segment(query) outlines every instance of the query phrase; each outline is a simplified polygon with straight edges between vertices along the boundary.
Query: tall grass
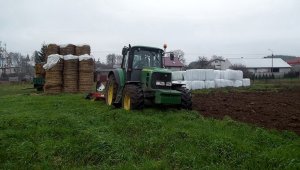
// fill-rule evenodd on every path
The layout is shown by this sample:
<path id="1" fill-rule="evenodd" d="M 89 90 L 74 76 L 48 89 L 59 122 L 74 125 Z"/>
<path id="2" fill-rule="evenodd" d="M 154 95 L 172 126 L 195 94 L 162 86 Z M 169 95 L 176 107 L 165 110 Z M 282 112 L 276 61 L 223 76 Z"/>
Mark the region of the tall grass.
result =
<path id="1" fill-rule="evenodd" d="M 282 132 L 272 131 L 236 122 L 228 118 L 223 121 L 206 118 L 195 112 L 170 109 L 147 108 L 142 111 L 125 111 L 121 109 L 116 109 L 106 106 L 102 101 L 96 102 L 85 100 L 82 95 L 74 94 L 49 95 L 35 94 L 30 91 L 21 91 L 0 96 L 0 169 L 46 169 L 61 168 L 66 169 L 75 168 L 84 169 L 88 168 L 95 169 L 217 169 L 300 169 L 300 137 L 292 132 Z"/>

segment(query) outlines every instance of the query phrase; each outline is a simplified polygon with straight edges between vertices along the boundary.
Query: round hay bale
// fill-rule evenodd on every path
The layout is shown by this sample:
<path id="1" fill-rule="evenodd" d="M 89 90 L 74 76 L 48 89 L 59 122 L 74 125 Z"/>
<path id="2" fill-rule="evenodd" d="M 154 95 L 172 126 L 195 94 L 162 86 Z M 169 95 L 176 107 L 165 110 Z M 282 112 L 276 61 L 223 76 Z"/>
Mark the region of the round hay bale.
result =
<path id="1" fill-rule="evenodd" d="M 45 56 L 46 54 L 46 61 L 48 57 L 48 56 L 52 54 L 59 54 L 60 48 L 58 45 L 54 44 L 48 44 L 47 47 L 46 52 Z"/>
<path id="2" fill-rule="evenodd" d="M 47 70 L 46 69 L 45 82 L 44 89 L 45 93 L 52 94 L 60 93 L 62 90 L 62 82 L 63 84 L 62 78 L 63 78 L 62 74 L 63 68 L 63 63 L 61 59 L 56 65 L 51 68 Z"/>
<path id="3" fill-rule="evenodd" d="M 79 71 L 82 72 L 94 72 L 94 61 L 93 59 L 90 59 L 86 60 L 81 60 L 79 63 Z"/>
<path id="4" fill-rule="evenodd" d="M 79 91 L 82 92 L 87 92 L 91 91 L 92 87 L 94 83 L 94 61 L 91 57 L 90 59 L 84 60 L 79 61 Z"/>
<path id="5" fill-rule="evenodd" d="M 80 72 L 79 75 L 79 91 L 82 92 L 89 92 L 91 89 L 94 83 L 94 76 L 93 72 Z"/>
<path id="6" fill-rule="evenodd" d="M 78 62 L 79 62 L 78 58 L 76 59 L 72 59 L 64 60 L 64 64 L 63 79 L 63 91 L 66 92 L 74 93 L 78 91 Z"/>
<path id="7" fill-rule="evenodd" d="M 46 82 L 44 86 L 44 91 L 47 93 L 51 93 L 49 94 L 56 93 L 60 93 L 62 90 L 62 73 L 61 71 L 53 70 L 55 71 L 51 70 L 47 70 L 46 73 L 45 80 Z"/>
<path id="8" fill-rule="evenodd" d="M 77 59 L 74 59 L 70 60 L 64 60 L 64 71 L 70 72 L 70 71 L 74 70 L 78 72 L 78 66 L 79 60 Z"/>
<path id="9" fill-rule="evenodd" d="M 54 85 L 48 84 L 47 83 L 44 85 L 44 89 L 45 93 L 50 94 L 56 94 L 61 93 L 62 89 L 62 86 L 57 84 L 58 85 Z"/>
<path id="10" fill-rule="evenodd" d="M 82 55 L 86 54 L 90 55 L 91 49 L 89 45 L 78 45 L 77 47 L 76 45 L 75 51 L 75 55 L 79 56 Z"/>
<path id="11" fill-rule="evenodd" d="M 60 55 L 71 55 L 69 54 L 74 55 L 75 53 L 75 45 L 71 44 L 66 44 L 68 45 L 61 45 L 60 48 Z"/>

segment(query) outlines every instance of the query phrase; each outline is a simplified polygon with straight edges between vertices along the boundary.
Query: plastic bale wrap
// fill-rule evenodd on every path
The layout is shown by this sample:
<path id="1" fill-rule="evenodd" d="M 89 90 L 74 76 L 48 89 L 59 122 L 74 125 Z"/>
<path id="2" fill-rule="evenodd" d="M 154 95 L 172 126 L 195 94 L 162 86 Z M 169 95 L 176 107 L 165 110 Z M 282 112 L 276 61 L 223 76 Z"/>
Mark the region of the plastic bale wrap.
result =
<path id="1" fill-rule="evenodd" d="M 233 87 L 234 84 L 232 80 L 224 80 L 225 87 Z"/>
<path id="2" fill-rule="evenodd" d="M 229 69 L 225 70 L 225 72 L 224 79 L 229 80 L 242 80 L 243 78 L 243 72 L 239 70 L 234 70 Z"/>
<path id="3" fill-rule="evenodd" d="M 75 55 L 75 45 L 71 44 L 66 44 L 68 45 L 60 45 L 60 55 Z"/>
<path id="4" fill-rule="evenodd" d="M 215 88 L 215 81 L 206 80 L 204 83 L 205 83 L 205 87 L 206 89 Z"/>
<path id="5" fill-rule="evenodd" d="M 186 83 L 186 88 L 190 90 L 194 90 L 192 88 L 192 81 L 185 81 Z"/>
<path id="6" fill-rule="evenodd" d="M 225 73 L 226 71 L 225 70 L 221 70 L 220 73 L 220 79 L 225 79 Z"/>
<path id="7" fill-rule="evenodd" d="M 186 72 L 184 71 L 173 71 L 172 74 L 172 81 L 183 80 L 183 74 Z"/>
<path id="8" fill-rule="evenodd" d="M 90 55 L 91 51 L 91 49 L 89 45 L 85 44 L 83 45 L 77 45 L 75 48 L 75 55 L 79 56 L 87 54 L 88 55 Z"/>
<path id="9" fill-rule="evenodd" d="M 213 69 L 206 69 L 204 70 L 205 74 L 205 80 L 214 80 L 216 76 L 215 77 L 215 73 Z"/>
<path id="10" fill-rule="evenodd" d="M 205 84 L 204 81 L 192 81 L 192 88 L 193 90 L 204 89 L 205 88 Z"/>
<path id="11" fill-rule="evenodd" d="M 74 93 L 78 91 L 78 65 L 79 61 L 78 56 L 71 55 L 68 55 L 64 56 L 64 61 L 63 78 L 63 91 L 66 92 Z"/>
<path id="12" fill-rule="evenodd" d="M 91 91 L 92 87 L 94 83 L 94 60 L 92 56 L 86 54 L 84 55 L 79 56 L 79 92 L 87 92 Z"/>
<path id="13" fill-rule="evenodd" d="M 219 70 L 214 70 L 215 77 L 213 78 L 216 79 L 221 79 L 221 71 Z"/>
<path id="14" fill-rule="evenodd" d="M 50 94 L 54 94 L 59 93 L 62 91 L 63 77 L 63 73 L 62 75 L 63 69 L 63 65 L 62 56 L 55 54 L 48 56 L 47 63 L 42 67 L 46 70 L 45 81 L 44 89 L 45 93 Z"/>
<path id="15" fill-rule="evenodd" d="M 250 86 L 251 84 L 251 82 L 249 78 L 246 78 L 242 80 L 242 83 L 244 87 Z"/>
<path id="16" fill-rule="evenodd" d="M 215 86 L 216 88 L 220 88 L 225 87 L 225 80 L 223 79 L 215 79 L 214 82 L 215 82 Z"/>
<path id="17" fill-rule="evenodd" d="M 203 69 L 189 69 L 191 70 L 187 70 L 185 76 L 186 80 L 191 81 L 204 81 L 205 79 L 205 70 Z"/>
<path id="18" fill-rule="evenodd" d="M 243 84 L 242 80 L 237 80 L 233 81 L 233 86 L 235 87 L 239 87 L 243 86 Z"/>

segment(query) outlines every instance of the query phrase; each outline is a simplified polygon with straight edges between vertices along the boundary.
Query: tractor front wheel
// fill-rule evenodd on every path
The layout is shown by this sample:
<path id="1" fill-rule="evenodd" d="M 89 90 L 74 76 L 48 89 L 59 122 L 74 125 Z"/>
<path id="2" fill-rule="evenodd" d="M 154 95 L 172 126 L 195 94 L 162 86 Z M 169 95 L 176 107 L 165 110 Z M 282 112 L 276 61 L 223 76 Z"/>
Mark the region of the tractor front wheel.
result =
<path id="1" fill-rule="evenodd" d="M 191 110 L 192 108 L 192 96 L 190 90 L 188 90 L 188 89 L 184 87 L 179 87 L 181 88 L 176 89 L 181 92 L 181 108 L 184 109 Z"/>
<path id="2" fill-rule="evenodd" d="M 134 84 L 127 84 L 125 87 L 123 92 L 122 103 L 123 108 L 126 110 L 142 109 L 144 106 L 144 98 L 143 91 L 140 85 Z"/>
<path id="3" fill-rule="evenodd" d="M 111 106 L 112 105 L 116 106 L 117 107 L 118 105 L 114 103 L 115 99 L 116 99 L 118 84 L 117 84 L 114 76 L 112 75 L 110 75 L 108 80 L 106 84 L 105 91 L 105 98 L 106 104 Z"/>

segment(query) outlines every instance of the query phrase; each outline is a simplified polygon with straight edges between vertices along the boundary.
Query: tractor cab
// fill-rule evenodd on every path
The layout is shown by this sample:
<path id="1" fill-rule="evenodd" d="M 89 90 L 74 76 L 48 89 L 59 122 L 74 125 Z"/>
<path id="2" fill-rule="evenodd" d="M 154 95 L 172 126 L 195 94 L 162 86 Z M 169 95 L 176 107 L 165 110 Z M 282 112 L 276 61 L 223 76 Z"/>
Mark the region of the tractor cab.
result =
<path id="1" fill-rule="evenodd" d="M 123 55 L 122 66 L 121 64 L 122 70 L 123 68 L 126 73 L 126 80 L 129 81 L 140 81 L 141 79 L 141 74 L 143 69 L 156 68 L 163 68 L 163 59 L 164 51 L 160 49 L 156 48 L 139 46 L 135 46 L 130 48 L 124 47 L 122 51 Z"/>
<path id="2" fill-rule="evenodd" d="M 121 68 L 115 69 L 109 73 L 106 88 L 105 98 L 108 105 L 121 106 L 126 110 L 136 109 L 140 109 L 144 107 L 144 103 L 160 104 L 175 105 L 182 106 L 182 108 L 191 109 L 191 93 L 181 85 L 172 85 L 172 72 L 163 68 L 163 57 L 166 53 L 165 51 L 159 48 L 140 46 L 135 46 L 131 47 L 129 44 L 129 47 L 124 47 L 122 51 L 123 58 Z M 170 53 L 171 59 L 175 56 Z"/>

